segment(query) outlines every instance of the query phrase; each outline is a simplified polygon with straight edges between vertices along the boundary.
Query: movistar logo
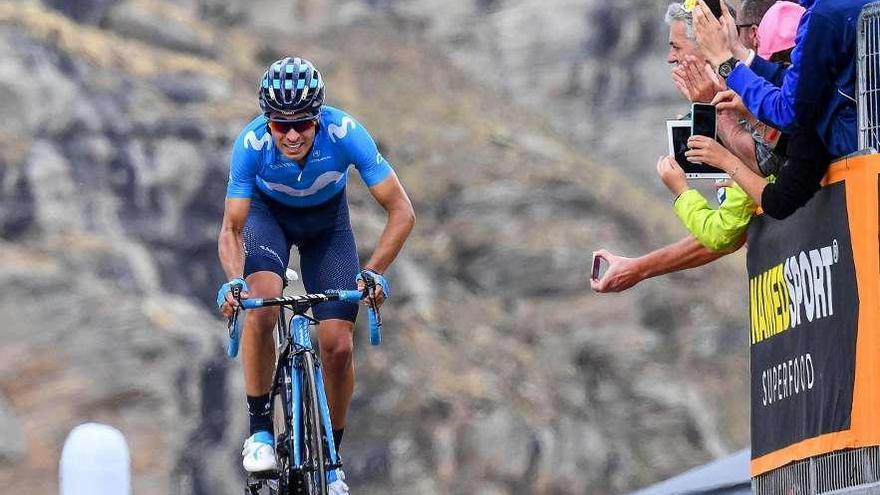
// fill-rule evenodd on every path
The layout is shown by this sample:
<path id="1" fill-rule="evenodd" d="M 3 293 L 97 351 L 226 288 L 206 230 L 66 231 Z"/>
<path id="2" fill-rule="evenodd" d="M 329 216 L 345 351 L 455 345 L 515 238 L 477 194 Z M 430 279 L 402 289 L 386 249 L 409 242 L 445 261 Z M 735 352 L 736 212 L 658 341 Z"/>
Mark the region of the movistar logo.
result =
<path id="1" fill-rule="evenodd" d="M 318 176 L 309 188 L 301 189 L 294 188 L 284 184 L 271 182 L 258 178 L 264 186 L 273 191 L 284 193 L 290 196 L 299 198 L 313 195 L 328 185 L 344 180 L 346 176 L 342 173 L 335 171 L 328 171 Z"/>
<path id="2" fill-rule="evenodd" d="M 832 287 L 832 267 L 838 262 L 839 252 L 837 239 L 830 245 L 808 251 L 802 251 L 749 280 L 751 324 L 751 344 L 753 345 L 807 322 L 811 322 L 833 315 L 834 311 Z"/>
<path id="3" fill-rule="evenodd" d="M 331 123 L 328 127 L 328 131 L 330 135 L 331 141 L 335 143 L 338 139 L 342 139 L 346 137 L 350 127 L 352 129 L 356 128 L 356 124 L 352 118 L 348 116 L 344 116 L 339 126 Z"/>
<path id="4" fill-rule="evenodd" d="M 244 147 L 248 149 L 252 149 L 258 151 L 262 151 L 263 147 L 271 144 L 272 140 L 270 134 L 267 132 L 262 135 L 262 137 L 258 139 L 254 131 L 249 131 L 245 136 L 243 142 Z"/>

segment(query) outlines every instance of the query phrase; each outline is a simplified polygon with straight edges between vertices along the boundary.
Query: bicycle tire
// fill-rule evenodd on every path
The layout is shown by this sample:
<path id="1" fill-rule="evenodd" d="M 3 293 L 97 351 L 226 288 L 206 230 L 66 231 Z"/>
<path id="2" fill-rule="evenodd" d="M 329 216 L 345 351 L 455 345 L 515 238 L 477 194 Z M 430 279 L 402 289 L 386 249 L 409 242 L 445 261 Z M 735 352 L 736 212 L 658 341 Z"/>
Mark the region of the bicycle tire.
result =
<path id="1" fill-rule="evenodd" d="M 289 415 L 285 411 L 285 402 L 289 401 L 290 391 L 282 392 L 273 395 L 273 427 L 275 436 L 278 479 L 278 488 L 276 493 L 280 495 L 294 495 L 294 479 L 290 464 L 293 453 L 293 440 L 291 432 Z M 269 495 L 274 495 L 271 489 Z M 283 378 L 281 384 L 285 383 Z"/>
<path id="2" fill-rule="evenodd" d="M 303 443 L 304 463 L 310 468 L 303 471 L 307 488 L 309 495 L 327 495 L 327 484 L 325 456 L 321 419 L 320 405 L 318 401 L 314 355 L 310 352 L 304 352 L 303 357 L 303 390 L 302 399 Z"/>

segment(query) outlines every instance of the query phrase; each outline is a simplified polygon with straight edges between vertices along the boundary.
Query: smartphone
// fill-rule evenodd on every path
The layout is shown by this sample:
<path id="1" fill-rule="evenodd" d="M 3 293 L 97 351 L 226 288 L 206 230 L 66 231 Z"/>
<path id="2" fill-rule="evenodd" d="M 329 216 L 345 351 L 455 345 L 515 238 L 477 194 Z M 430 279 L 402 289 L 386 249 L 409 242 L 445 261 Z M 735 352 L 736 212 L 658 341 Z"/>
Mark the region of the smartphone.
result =
<path id="1" fill-rule="evenodd" d="M 692 110 L 691 119 L 692 125 L 691 130 L 691 134 L 705 136 L 716 140 L 716 110 L 714 105 L 703 103 L 692 103 Z"/>
<path id="2" fill-rule="evenodd" d="M 704 0 L 704 1 L 709 9 L 715 17 L 720 19 L 722 15 L 721 4 L 721 0 Z M 692 12 L 696 5 L 696 0 L 685 0 L 684 4 L 684 9 L 688 12 Z"/>
<path id="3" fill-rule="evenodd" d="M 721 4 L 721 0 L 703 0 L 709 8 L 712 13 L 715 17 L 720 19 L 722 15 Z"/>
<path id="4" fill-rule="evenodd" d="M 592 265 L 591 278 L 597 281 L 601 279 L 604 275 L 607 270 L 608 266 L 608 262 L 604 258 L 597 254 L 593 255 Z"/>

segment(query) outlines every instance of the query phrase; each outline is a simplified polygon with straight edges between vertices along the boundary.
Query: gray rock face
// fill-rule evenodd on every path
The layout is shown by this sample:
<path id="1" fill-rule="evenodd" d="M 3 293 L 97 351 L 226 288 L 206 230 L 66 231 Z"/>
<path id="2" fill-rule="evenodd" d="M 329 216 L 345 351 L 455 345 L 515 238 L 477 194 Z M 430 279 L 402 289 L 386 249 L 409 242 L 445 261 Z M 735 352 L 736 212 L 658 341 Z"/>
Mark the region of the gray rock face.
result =
<path id="1" fill-rule="evenodd" d="M 10 427 L 8 452 L 0 452 L 0 482 L 15 492 L 53 493 L 55 465 L 66 431 L 83 420 L 104 421 L 124 431 L 132 448 L 135 492 L 210 495 L 241 493 L 240 447 L 246 428 L 241 372 L 223 353 L 223 323 L 214 314 L 212 298 L 223 277 L 216 259 L 216 239 L 224 198 L 230 146 L 240 128 L 257 113 L 253 88 L 264 63 L 291 45 L 322 66 L 331 103 L 349 111 L 368 126 L 406 186 L 419 216 L 417 229 L 389 274 L 397 291 L 385 312 L 386 334 L 382 347 L 369 348 L 363 326 L 356 333 L 358 380 L 343 451 L 347 474 L 357 493 L 462 493 L 611 494 L 645 484 L 744 444 L 747 426 L 743 284 L 730 264 L 649 282 L 618 296 L 592 295 L 585 274 L 592 249 L 603 246 L 626 253 L 640 252 L 683 235 L 666 203 L 632 184 L 616 163 L 606 167 L 586 157 L 544 120 L 578 113 L 574 108 L 559 109 L 526 90 L 530 66 L 548 89 L 564 79 L 566 60 L 590 61 L 584 50 L 609 60 L 642 60 L 645 41 L 632 35 L 647 18 L 638 16 L 612 34 L 616 49 L 576 48 L 593 35 L 593 17 L 608 25 L 638 5 L 599 7 L 560 3 L 569 15 L 541 11 L 529 2 L 436 3 L 279 1 L 268 17 L 265 4 L 210 1 L 116 3 L 99 28 L 85 27 L 40 6 L 0 8 L 0 76 L 2 122 L 19 122 L 0 130 L 0 282 L 13 289 L 0 296 L 0 314 L 12 315 L 3 334 L 11 344 L 0 349 L 0 422 Z M 385 216 L 353 173 L 347 193 L 361 254 L 367 256 L 382 231 Z M 654 93 L 619 92 L 617 81 L 641 78 L 635 68 L 609 72 L 605 92 L 617 99 L 638 93 L 651 103 Z M 175 26 L 158 17 L 121 15 L 125 8 L 179 15 Z M 65 82 L 49 97 L 56 107 L 31 106 L 61 74 Z M 31 85 L 19 82 L 36 58 L 44 62 Z M 530 17 L 547 31 L 545 45 L 538 47 Z M 506 58 L 526 50 L 534 64 Z M 564 32 L 590 31 L 573 44 Z M 180 27 L 182 38 L 165 37 L 168 26 Z M 451 60 L 438 51 L 437 40 L 448 43 Z M 627 122 L 635 137 L 646 124 Z M 510 84 L 499 91 L 492 77 Z M 542 51 L 558 44 L 559 55 Z"/>
<path id="2" fill-rule="evenodd" d="M 20 461 L 24 456 L 26 452 L 26 448 L 24 434 L 16 414 L 6 399 L 0 395 L 0 463 L 7 464 L 14 464 Z"/>
<path id="3" fill-rule="evenodd" d="M 213 51 L 212 40 L 208 32 L 196 23 L 187 10 L 163 3 L 138 0 L 129 0 L 118 4 L 108 14 L 106 22 L 109 28 L 128 38 L 134 38 L 156 46 L 208 56 Z"/>
<path id="4" fill-rule="evenodd" d="M 78 0 L 74 1 L 64 0 L 47 0 L 44 3 L 76 21 L 85 24 L 97 24 L 104 19 L 108 12 L 120 0 Z"/>

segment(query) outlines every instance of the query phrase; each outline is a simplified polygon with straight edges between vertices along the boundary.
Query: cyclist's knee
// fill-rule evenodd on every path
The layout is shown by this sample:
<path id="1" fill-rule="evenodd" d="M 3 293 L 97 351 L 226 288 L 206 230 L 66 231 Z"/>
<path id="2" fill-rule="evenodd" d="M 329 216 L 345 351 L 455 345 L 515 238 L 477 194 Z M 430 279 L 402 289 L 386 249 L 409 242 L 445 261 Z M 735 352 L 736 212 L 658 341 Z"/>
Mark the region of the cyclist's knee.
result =
<path id="1" fill-rule="evenodd" d="M 281 295 L 282 289 L 282 279 L 280 275 L 274 272 L 268 271 L 258 271 L 248 275 L 246 278 L 250 291 L 252 297 L 277 297 Z"/>
<path id="2" fill-rule="evenodd" d="M 274 328 L 278 318 L 279 311 L 277 307 L 268 307 L 253 310 L 249 310 L 247 315 L 249 328 L 251 325 L 255 330 L 270 331 Z"/>
<path id="3" fill-rule="evenodd" d="M 348 322 L 326 321 L 321 323 L 323 327 L 320 331 L 320 342 L 322 358 L 327 366 L 333 367 L 337 366 L 342 367 L 348 366 L 352 358 L 353 350 L 352 325 Z"/>

